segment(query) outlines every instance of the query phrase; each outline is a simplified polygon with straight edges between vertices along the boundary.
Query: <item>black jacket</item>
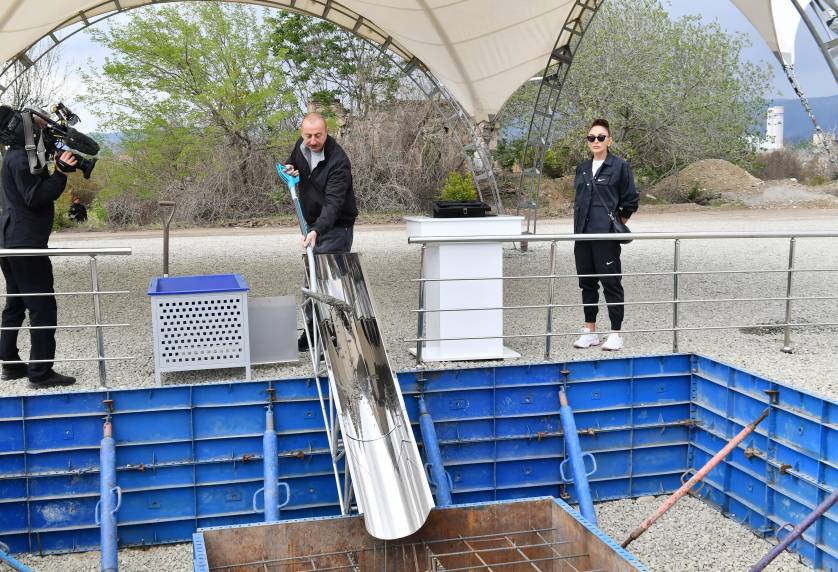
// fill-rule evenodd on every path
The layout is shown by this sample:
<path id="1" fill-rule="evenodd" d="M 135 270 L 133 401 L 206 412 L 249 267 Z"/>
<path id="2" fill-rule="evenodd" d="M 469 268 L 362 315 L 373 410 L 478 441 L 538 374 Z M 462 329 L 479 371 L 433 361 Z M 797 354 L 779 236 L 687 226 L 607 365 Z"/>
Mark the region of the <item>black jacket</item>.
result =
<path id="1" fill-rule="evenodd" d="M 597 175 L 595 183 L 598 193 L 593 190 L 592 159 L 585 160 L 577 166 L 574 182 L 575 194 L 574 219 L 574 233 L 607 233 L 611 231 L 611 223 L 608 213 L 615 213 L 627 219 L 638 209 L 639 196 L 635 188 L 634 179 L 630 165 L 625 161 L 609 152 Z"/>
<path id="2" fill-rule="evenodd" d="M 300 173 L 299 193 L 300 201 L 304 216 L 310 230 L 316 230 L 319 236 L 325 233 L 333 227 L 352 227 L 358 214 L 352 182 L 351 162 L 341 147 L 330 135 L 327 139 L 324 149 L 324 158 L 312 172 L 308 162 L 300 148 L 303 138 L 298 139 L 287 162 L 293 165 Z"/>
<path id="3" fill-rule="evenodd" d="M 46 171 L 40 175 L 30 174 L 26 151 L 20 147 L 12 147 L 6 152 L 0 172 L 4 201 L 4 206 L 0 222 L 2 230 L 2 247 L 7 248 L 46 248 L 52 228 L 54 213 L 54 202 L 66 188 L 67 176 L 57 171 L 50 176 Z"/>
<path id="4" fill-rule="evenodd" d="M 86 208 L 83 204 L 79 203 L 72 203 L 69 209 L 68 215 L 70 219 L 80 223 L 86 221 L 88 217 Z"/>

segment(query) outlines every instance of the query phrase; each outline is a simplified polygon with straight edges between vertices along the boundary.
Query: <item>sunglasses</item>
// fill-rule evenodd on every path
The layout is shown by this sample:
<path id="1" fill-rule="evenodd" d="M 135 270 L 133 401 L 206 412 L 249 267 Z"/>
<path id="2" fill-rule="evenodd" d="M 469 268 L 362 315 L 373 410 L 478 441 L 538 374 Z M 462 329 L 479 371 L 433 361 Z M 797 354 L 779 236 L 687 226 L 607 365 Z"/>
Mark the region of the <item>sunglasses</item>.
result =
<path id="1" fill-rule="evenodd" d="M 609 136 L 605 134 L 593 135 L 590 134 L 586 136 L 587 141 L 591 143 L 595 141 L 604 142 L 608 137 Z"/>

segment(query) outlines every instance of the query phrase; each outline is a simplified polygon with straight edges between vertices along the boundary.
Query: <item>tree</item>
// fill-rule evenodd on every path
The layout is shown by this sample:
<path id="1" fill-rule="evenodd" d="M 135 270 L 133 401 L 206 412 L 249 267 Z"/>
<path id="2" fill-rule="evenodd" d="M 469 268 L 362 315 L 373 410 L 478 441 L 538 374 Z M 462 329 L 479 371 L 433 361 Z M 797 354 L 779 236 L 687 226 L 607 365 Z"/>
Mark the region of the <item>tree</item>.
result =
<path id="1" fill-rule="evenodd" d="M 259 9 L 206 2 L 190 5 L 188 11 L 171 5 L 136 10 L 127 22 L 90 32 L 92 39 L 111 51 L 100 73 L 85 76 L 89 93 L 87 100 L 97 109 L 107 127 L 123 135 L 121 158 L 117 158 L 107 192 L 114 200 L 127 190 L 131 201 L 173 197 L 187 203 L 179 212 L 198 219 L 264 214 L 274 207 L 271 189 L 278 184 L 272 167 L 277 155 L 284 155 L 294 138 L 301 111 L 282 71 L 282 52 L 274 52 Z"/>
<path id="2" fill-rule="evenodd" d="M 312 97 L 330 101 L 336 97 L 343 100 L 347 108 L 357 115 L 366 116 L 374 106 L 393 101 L 400 85 L 401 73 L 397 66 L 376 47 L 331 23 L 292 13 L 281 13 L 265 20 L 273 27 L 271 38 L 274 54 L 283 59 L 300 101 L 305 102 Z"/>
<path id="3" fill-rule="evenodd" d="M 742 60 L 741 55 L 749 40 L 742 34 L 727 34 L 717 23 L 703 24 L 697 16 L 687 16 L 673 21 L 657 0 L 609 0 L 600 8 L 578 50 L 562 91 L 551 142 L 570 167 L 586 155 L 582 136 L 593 118 L 606 117 L 612 124 L 616 150 L 630 160 L 641 175 L 657 180 L 697 159 L 718 158 L 738 162 L 745 161 L 751 151 L 767 106 L 765 95 L 768 91 L 771 77 L 768 65 L 756 65 Z M 508 103 L 503 115 L 504 121 L 523 137 L 533 105 L 537 83 L 524 86 Z"/>
<path id="4" fill-rule="evenodd" d="M 0 78 L 0 83 L 9 87 L 0 97 L 0 103 L 5 104 L 17 109 L 27 106 L 36 106 L 46 110 L 50 109 L 52 104 L 68 100 L 76 94 L 69 84 L 70 72 L 67 66 L 61 63 L 60 48 L 55 48 L 45 53 L 41 52 L 46 48 L 42 45 L 37 45 L 30 52 L 30 57 L 36 62 L 28 68 L 16 60 Z"/>

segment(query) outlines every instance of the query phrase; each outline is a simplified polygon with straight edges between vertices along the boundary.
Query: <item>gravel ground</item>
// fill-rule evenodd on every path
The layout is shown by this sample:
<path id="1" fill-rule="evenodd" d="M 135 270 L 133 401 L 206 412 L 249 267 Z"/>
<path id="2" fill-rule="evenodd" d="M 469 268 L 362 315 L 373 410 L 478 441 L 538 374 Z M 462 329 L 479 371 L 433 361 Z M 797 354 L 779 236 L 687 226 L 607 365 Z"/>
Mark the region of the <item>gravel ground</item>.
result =
<path id="1" fill-rule="evenodd" d="M 133 355 L 136 360 L 107 363 L 110 387 L 134 387 L 154 385 L 148 280 L 161 272 L 162 241 L 157 232 L 64 234 L 54 236 L 51 247 L 132 246 L 131 257 L 102 257 L 98 263 L 102 289 L 130 289 L 130 295 L 110 297 L 104 304 L 104 318 L 111 323 L 131 322 L 131 328 L 106 330 L 106 356 Z M 175 232 L 171 242 L 171 274 L 242 273 L 251 287 L 251 297 L 297 293 L 303 275 L 296 231 L 289 229 L 210 229 Z M 680 351 L 697 352 L 781 381 L 788 382 L 834 398 L 838 393 L 838 363 L 834 327 L 818 327 L 793 333 L 794 354 L 780 353 L 784 338 L 779 328 L 755 333 L 734 329 L 680 333 Z M 686 502 L 631 549 L 654 570 L 737 570 L 758 559 L 769 545 L 695 500 Z M 415 365 L 402 339 L 415 337 L 417 288 L 409 279 L 418 276 L 418 247 L 408 245 L 403 225 L 357 227 L 354 249 L 360 252 L 394 368 L 405 369 Z M 731 231 L 836 230 L 837 210 L 707 210 L 686 212 L 640 212 L 631 220 L 634 231 Z M 788 240 L 681 241 L 681 269 L 784 269 L 787 264 Z M 785 274 L 683 276 L 680 297 L 697 299 L 785 296 Z M 784 301 L 748 303 L 683 304 L 679 318 L 682 326 L 768 324 L 783 321 Z M 623 272 L 658 272 L 672 269 L 672 241 L 637 241 L 623 248 Z M 124 551 L 124 570 L 190 570 L 189 544 L 142 551 Z M 797 268 L 838 268 L 838 239 L 799 239 L 797 246 Z M 619 539 L 649 511 L 630 500 L 600 505 L 603 528 Z M 548 245 L 532 243 L 528 253 L 504 250 L 505 275 L 545 274 Z M 627 301 L 670 300 L 672 293 L 672 277 L 625 277 Z M 624 330 L 670 327 L 672 304 L 627 306 Z M 89 288 L 89 268 L 83 259 L 53 259 L 58 292 Z M 672 350 L 672 333 L 625 334 L 626 347 L 617 357 L 664 353 Z M 838 276 L 834 273 L 798 273 L 794 291 L 795 296 L 838 296 Z M 505 304 L 543 304 L 547 298 L 546 282 L 509 281 L 505 291 Z M 832 300 L 795 303 L 794 321 L 803 323 L 838 322 L 838 304 Z M 92 356 L 96 350 L 92 331 L 59 331 L 58 355 L 68 357 Z M 544 332 L 545 311 L 518 310 L 505 312 L 506 334 Z M 36 570 L 95 570 L 97 554 L 45 558 L 34 565 Z M 89 323 L 93 312 L 89 300 L 59 300 L 59 324 Z M 166 375 L 168 385 L 242 377 L 242 370 L 220 370 Z M 571 336 L 554 338 L 552 360 L 599 359 L 599 350 L 573 350 Z M 56 369 L 79 377 L 78 390 L 97 389 L 96 364 L 62 363 Z M 509 340 L 507 344 L 523 357 L 506 363 L 539 361 L 543 356 L 543 339 Z M 256 379 L 308 376 L 311 371 L 303 364 L 254 368 Z M 575 332 L 582 322 L 579 308 L 568 308 L 554 312 L 555 332 Z M 557 280 L 557 304 L 579 303 L 581 297 L 573 279 Z M 558 246 L 558 273 L 574 273 L 571 244 Z M 568 219 L 539 222 L 538 233 L 570 232 Z M 31 393 L 24 380 L 6 384 L 2 394 Z M 600 315 L 600 329 L 607 328 L 604 310 Z M 27 352 L 28 340 L 21 339 L 21 350 Z M 713 531 L 696 536 L 695 530 Z"/>

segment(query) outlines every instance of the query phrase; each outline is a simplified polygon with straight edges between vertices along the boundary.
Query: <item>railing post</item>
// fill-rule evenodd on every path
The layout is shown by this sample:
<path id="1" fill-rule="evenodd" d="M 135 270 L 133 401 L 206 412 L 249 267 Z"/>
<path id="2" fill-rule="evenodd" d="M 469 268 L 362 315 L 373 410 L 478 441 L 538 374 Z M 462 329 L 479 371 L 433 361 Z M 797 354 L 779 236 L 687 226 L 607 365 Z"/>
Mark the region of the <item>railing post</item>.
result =
<path id="1" fill-rule="evenodd" d="M 98 367 L 99 381 L 101 387 L 107 387 L 107 380 L 104 357 L 104 342 L 101 315 L 101 311 L 97 265 L 96 256 L 90 256 L 90 266 L 93 298 L 94 320 L 97 342 Z"/>
<path id="2" fill-rule="evenodd" d="M 425 334 L 426 317 L 425 310 L 425 300 L 424 263 L 426 251 L 426 245 L 422 244 L 420 252 L 419 285 L 419 296 L 417 320 L 416 364 L 421 366 L 422 360 L 422 355 L 424 343 L 422 340 Z"/>
<path id="3" fill-rule="evenodd" d="M 678 301 L 679 297 L 679 277 L 680 255 L 680 239 L 675 239 L 674 244 L 673 271 L 673 316 L 672 320 L 673 336 L 673 353 L 679 352 L 679 333 L 678 329 L 679 325 L 679 305 Z"/>
<path id="4" fill-rule="evenodd" d="M 792 306 L 792 302 L 791 298 L 793 282 L 796 238 L 791 236 L 789 246 L 789 253 L 787 279 L 786 302 L 784 336 L 784 344 L 782 350 L 785 353 L 792 353 L 790 334 L 790 329 Z"/>
<path id="5" fill-rule="evenodd" d="M 549 261 L 549 270 L 548 300 L 546 329 L 547 335 L 545 338 L 545 348 L 544 361 L 550 360 L 552 342 L 552 338 L 551 334 L 553 330 L 553 315 L 554 293 L 555 258 L 557 245 L 556 241 L 552 241 L 550 246 Z"/>

